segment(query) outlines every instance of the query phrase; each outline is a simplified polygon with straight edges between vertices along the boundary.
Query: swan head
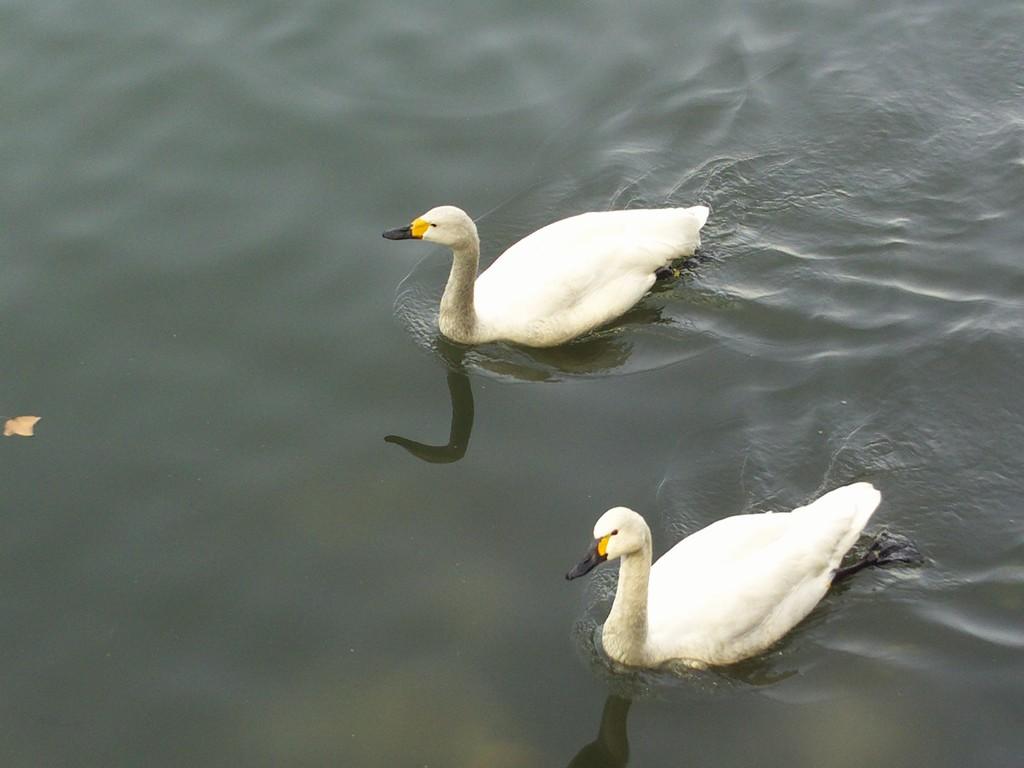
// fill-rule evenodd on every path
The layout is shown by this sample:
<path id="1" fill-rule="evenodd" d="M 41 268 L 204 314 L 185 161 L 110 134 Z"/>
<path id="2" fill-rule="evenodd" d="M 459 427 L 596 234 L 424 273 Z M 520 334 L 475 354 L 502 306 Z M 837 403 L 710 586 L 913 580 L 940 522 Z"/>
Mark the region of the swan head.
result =
<path id="1" fill-rule="evenodd" d="M 566 574 L 566 578 L 571 580 L 584 575 L 602 563 L 640 551 L 645 547 L 650 547 L 651 538 L 649 528 L 643 518 L 637 512 L 625 507 L 611 508 L 601 516 L 594 527 L 594 543 L 582 561 Z"/>
<path id="2" fill-rule="evenodd" d="M 409 226 L 383 232 L 383 238 L 394 240 L 409 239 L 420 239 L 438 243 L 455 249 L 479 242 L 476 225 L 466 212 L 455 206 L 446 205 L 433 208 L 414 220 Z"/>

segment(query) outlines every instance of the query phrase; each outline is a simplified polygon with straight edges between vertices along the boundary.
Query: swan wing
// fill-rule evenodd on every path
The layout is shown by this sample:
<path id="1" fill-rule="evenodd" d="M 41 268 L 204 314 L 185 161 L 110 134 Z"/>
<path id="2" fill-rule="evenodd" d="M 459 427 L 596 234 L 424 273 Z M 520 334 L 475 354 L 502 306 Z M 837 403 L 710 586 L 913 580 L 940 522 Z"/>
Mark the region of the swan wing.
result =
<path id="1" fill-rule="evenodd" d="M 619 315 L 636 303 L 653 286 L 655 271 L 681 257 L 691 255 L 700 242 L 699 231 L 709 212 L 705 206 L 687 208 L 635 210 L 586 213 L 550 224 L 511 246 L 476 280 L 474 298 L 479 319 L 490 327 L 522 333 L 539 326 L 547 333 L 564 326 L 570 338 Z"/>
<path id="2" fill-rule="evenodd" d="M 768 647 L 804 618 L 824 595 L 831 583 L 833 572 L 861 532 L 880 501 L 880 495 L 869 483 L 858 483 L 835 490 L 790 513 L 745 515 L 723 519 L 687 538 L 663 556 L 652 568 L 648 603 L 650 643 L 664 658 L 689 658 L 713 664 L 731 663 Z"/>

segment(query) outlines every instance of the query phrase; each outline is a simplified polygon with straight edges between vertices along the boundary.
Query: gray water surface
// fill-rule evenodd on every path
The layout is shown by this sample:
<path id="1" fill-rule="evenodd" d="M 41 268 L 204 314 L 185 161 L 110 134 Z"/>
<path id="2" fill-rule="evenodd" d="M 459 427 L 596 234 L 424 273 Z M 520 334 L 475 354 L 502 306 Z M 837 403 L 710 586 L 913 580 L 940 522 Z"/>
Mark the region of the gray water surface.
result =
<path id="1" fill-rule="evenodd" d="M 784 766 L 1015 766 L 1024 755 L 1024 481 L 1024 260 L 1024 7 L 1019 2 L 523 3 L 392 3 L 153 0 L 13 1 L 0 5 L 0 402 L 4 416 L 40 414 L 35 437 L 1 440 L 4 499 L 0 521 L 0 761 L 4 766 L 117 765 L 562 766 Z M 928 559 L 920 568 L 866 572 L 833 593 L 777 648 L 733 669 L 689 675 L 614 675 L 596 655 L 592 638 L 614 587 L 614 567 L 583 584 L 563 582 L 605 508 L 630 504 L 649 519 L 657 551 L 726 514 L 792 507 L 837 484 L 871 480 L 885 497 L 873 523 L 913 537 Z M 441 248 L 382 240 L 379 234 L 442 202 L 461 205 L 478 219 L 486 263 L 521 236 L 555 219 L 591 209 L 709 204 L 703 259 L 612 327 L 560 349 L 535 352 L 498 344 L 465 351 L 438 338 L 433 319 L 448 260 Z"/>

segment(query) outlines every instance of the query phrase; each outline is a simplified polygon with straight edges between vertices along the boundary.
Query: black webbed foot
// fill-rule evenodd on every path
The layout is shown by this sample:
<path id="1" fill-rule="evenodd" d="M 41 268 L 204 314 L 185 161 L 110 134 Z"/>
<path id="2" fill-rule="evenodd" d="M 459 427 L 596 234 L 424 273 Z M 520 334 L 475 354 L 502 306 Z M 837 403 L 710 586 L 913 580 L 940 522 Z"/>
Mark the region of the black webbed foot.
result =
<path id="1" fill-rule="evenodd" d="M 920 564 L 924 559 L 916 545 L 906 537 L 900 534 L 893 533 L 887 530 L 882 530 L 876 537 L 869 548 L 868 553 L 874 553 L 875 560 L 874 564 L 882 566 L 892 564 Z"/>
<path id="2" fill-rule="evenodd" d="M 680 271 L 678 268 L 668 267 L 660 267 L 655 272 L 655 276 L 658 281 L 677 279 L 680 275 Z"/>
<path id="3" fill-rule="evenodd" d="M 907 537 L 883 529 L 877 535 L 861 559 L 851 564 L 837 569 L 833 577 L 833 583 L 849 576 L 869 566 L 906 565 L 913 565 L 920 564 L 924 559 L 917 547 Z"/>

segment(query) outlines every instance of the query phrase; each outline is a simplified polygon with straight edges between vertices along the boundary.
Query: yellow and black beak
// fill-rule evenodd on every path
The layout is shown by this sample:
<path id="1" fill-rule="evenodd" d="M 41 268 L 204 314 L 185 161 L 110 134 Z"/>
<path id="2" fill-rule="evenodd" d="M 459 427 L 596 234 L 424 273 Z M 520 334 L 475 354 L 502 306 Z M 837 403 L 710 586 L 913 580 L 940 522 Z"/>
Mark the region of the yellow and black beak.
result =
<path id="1" fill-rule="evenodd" d="M 572 580 L 582 576 L 588 573 L 596 567 L 607 560 L 607 546 L 610 535 L 597 540 L 584 558 L 566 574 L 566 580 Z"/>
<path id="2" fill-rule="evenodd" d="M 409 226 L 390 230 L 384 232 L 383 237 L 390 240 L 417 239 L 422 239 L 423 235 L 430 226 L 427 222 L 421 219 L 415 219 Z"/>

